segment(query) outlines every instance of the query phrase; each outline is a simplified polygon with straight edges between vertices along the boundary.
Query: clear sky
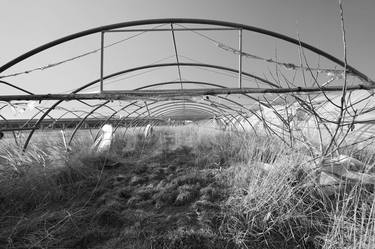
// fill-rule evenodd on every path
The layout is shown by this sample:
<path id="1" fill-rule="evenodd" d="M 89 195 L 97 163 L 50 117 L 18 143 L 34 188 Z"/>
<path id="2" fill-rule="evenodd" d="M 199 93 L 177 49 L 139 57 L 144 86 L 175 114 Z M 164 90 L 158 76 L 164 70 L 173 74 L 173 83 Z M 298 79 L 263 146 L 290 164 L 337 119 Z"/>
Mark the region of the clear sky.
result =
<path id="1" fill-rule="evenodd" d="M 1 65 L 24 52 L 55 39 L 73 33 L 98 26 L 120 22 L 144 19 L 174 17 L 179 17 L 213 19 L 241 23 L 271 30 L 294 37 L 299 33 L 301 40 L 328 52 L 342 59 L 342 48 L 338 1 L 334 0 L 235 0 L 231 1 L 217 0 L 133 0 L 32 0 L 0 0 L 1 13 L 0 20 L 0 29 L 2 33 L 0 41 L 1 54 L 0 59 Z M 349 63 L 372 78 L 375 78 L 375 47 L 375 20 L 374 16 L 375 6 L 375 0 L 344 0 L 344 14 L 347 33 L 348 57 Z M 49 57 L 52 63 L 56 59 L 64 58 L 60 52 Z M 40 66 L 35 63 L 29 66 Z"/>

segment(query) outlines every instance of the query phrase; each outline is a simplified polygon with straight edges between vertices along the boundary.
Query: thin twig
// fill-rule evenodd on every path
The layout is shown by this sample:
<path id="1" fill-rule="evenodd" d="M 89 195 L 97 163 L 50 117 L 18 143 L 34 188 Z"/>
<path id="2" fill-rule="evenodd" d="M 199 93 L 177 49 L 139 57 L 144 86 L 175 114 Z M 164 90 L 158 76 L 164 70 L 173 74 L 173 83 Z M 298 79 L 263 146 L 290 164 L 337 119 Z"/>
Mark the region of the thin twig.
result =
<path id="1" fill-rule="evenodd" d="M 341 23 L 342 37 L 343 46 L 344 58 L 344 84 L 343 84 L 341 100 L 340 111 L 339 116 L 337 120 L 337 125 L 334 134 L 327 148 L 326 149 L 325 154 L 329 154 L 328 153 L 336 139 L 336 138 L 341 126 L 341 123 L 344 119 L 346 111 L 345 110 L 345 106 L 346 102 L 345 100 L 346 96 L 347 84 L 347 71 L 346 73 L 347 67 L 347 48 L 346 37 L 343 12 L 342 0 L 339 0 L 340 16 Z"/>

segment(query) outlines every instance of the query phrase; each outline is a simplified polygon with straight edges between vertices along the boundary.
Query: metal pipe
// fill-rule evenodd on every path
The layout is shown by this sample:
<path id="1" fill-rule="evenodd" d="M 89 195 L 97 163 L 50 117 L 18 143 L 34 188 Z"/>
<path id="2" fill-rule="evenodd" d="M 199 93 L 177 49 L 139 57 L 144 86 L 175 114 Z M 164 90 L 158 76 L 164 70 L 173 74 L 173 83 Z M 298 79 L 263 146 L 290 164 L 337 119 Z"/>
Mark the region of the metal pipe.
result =
<path id="1" fill-rule="evenodd" d="M 110 101 L 107 101 L 103 103 L 92 110 L 83 118 L 81 120 L 77 125 L 74 130 L 69 140 L 68 145 L 70 146 L 71 143 L 75 135 L 78 130 L 82 125 L 85 120 L 94 112 L 100 108 L 102 107 Z"/>
<path id="2" fill-rule="evenodd" d="M 171 90 L 138 90 L 118 91 L 101 93 L 83 94 L 46 94 L 24 95 L 12 95 L 0 96 L 0 101 L 23 100 L 27 101 L 30 100 L 62 100 L 66 101 L 73 100 L 84 99 L 117 100 L 131 100 L 144 99 L 157 98 L 160 100 L 174 100 L 174 97 L 181 98 L 181 90 Z M 342 91 L 342 86 L 327 86 L 322 88 L 318 87 L 305 87 L 283 88 L 274 89 L 270 88 L 226 88 L 220 89 L 216 88 L 202 89 L 185 89 L 184 91 L 185 97 L 201 96 L 206 95 L 251 94 L 249 93 L 256 94 L 275 93 L 279 94 L 288 93 L 304 93 L 319 92 L 323 91 L 327 92 L 338 91 Z M 360 84 L 361 85 L 350 86 L 346 87 L 348 91 L 361 90 L 366 90 L 375 89 L 375 85 L 371 86 L 367 86 Z"/>
<path id="3" fill-rule="evenodd" d="M 150 111 L 155 109 L 157 110 L 159 110 L 162 108 L 169 108 L 174 107 L 178 104 L 182 104 L 184 102 L 182 101 L 176 101 L 174 102 L 170 102 L 164 103 L 154 106 L 148 109 L 150 110 Z M 216 109 L 208 105 L 203 103 L 188 102 L 189 105 L 200 106 L 202 106 L 213 111 Z M 134 121 L 135 121 L 140 117 L 146 113 L 148 111 L 145 111 L 141 113 L 133 120 L 132 120 L 130 125 L 132 125 Z M 150 106 L 159 103 L 159 102 L 156 102 L 156 101 L 151 104 L 148 105 Z M 161 108 L 160 109 L 156 109 L 157 108 Z M 154 113 L 153 114 L 154 116 Z"/>
<path id="4" fill-rule="evenodd" d="M 239 88 L 242 88 L 242 29 L 240 29 L 239 32 L 239 50 L 240 52 L 238 58 L 239 56 L 239 67 L 238 71 L 239 73 L 238 78 L 239 84 Z"/>
<path id="5" fill-rule="evenodd" d="M 101 55 L 100 60 L 100 93 L 103 93 L 104 88 L 103 85 L 104 66 L 104 32 L 101 32 L 101 46 L 100 51 Z"/>
<path id="6" fill-rule="evenodd" d="M 216 115 L 218 113 L 223 114 L 223 110 L 217 106 L 214 108 L 210 105 L 203 103 L 199 103 L 192 101 L 190 101 L 190 103 L 188 102 L 189 105 L 196 104 L 193 106 L 203 106 L 204 108 L 212 110 L 214 114 L 216 111 Z M 170 109 L 176 107 L 176 104 L 178 104 L 178 102 L 173 102 L 171 103 L 165 103 L 149 109 L 153 109 L 158 108 L 160 107 L 161 108 L 156 110 L 158 111 L 153 112 L 153 115 L 155 115 L 155 112 L 158 112 L 163 109 L 168 108 Z M 227 117 L 224 115 L 222 115 L 228 119 L 228 122 L 230 122 L 233 124 L 231 120 Z M 146 112 L 144 112 L 140 114 L 139 113 L 138 117 L 144 114 Z M 180 101 L 181 104 L 185 102 Z"/>
<path id="7" fill-rule="evenodd" d="M 153 117 L 157 118 L 159 117 L 159 113 L 162 113 L 166 111 L 167 110 L 184 110 L 184 107 L 178 106 L 177 107 L 175 103 L 171 104 L 173 105 L 169 104 L 160 105 L 153 107 L 153 109 L 157 109 L 153 112 Z M 202 108 L 197 106 L 190 106 L 186 109 L 193 111 L 193 110 L 197 110 L 204 111 L 208 113 L 212 113 L 216 114 L 220 112 L 216 111 L 216 113 L 215 110 L 210 110 L 206 108 Z M 138 120 L 141 120 L 142 116 L 145 112 L 144 112 L 140 114 L 131 122 L 132 125 L 135 124 L 135 126 L 138 126 Z"/>
<path id="8" fill-rule="evenodd" d="M 33 93 L 24 89 L 14 85 L 5 81 L 1 80 L 0 79 L 0 83 L 4 84 L 16 89 L 28 94 L 32 95 Z"/>
<path id="9" fill-rule="evenodd" d="M 177 65 L 179 80 L 181 82 L 182 81 L 180 65 L 178 53 L 176 41 L 173 25 L 171 22 L 171 30 L 173 43 L 174 49 Z M 181 90 L 183 90 L 183 87 L 182 82 L 181 85 Z"/>
<path id="10" fill-rule="evenodd" d="M 135 105 L 136 101 L 135 101 L 133 102 L 132 102 L 129 104 L 123 107 L 116 111 L 105 120 L 102 125 L 101 128 L 103 127 L 105 123 L 106 123 L 110 120 L 119 112 L 125 109 L 130 106 Z M 98 137 L 101 129 L 100 128 L 97 132 L 94 140 L 96 140 Z"/>
<path id="11" fill-rule="evenodd" d="M 348 71 L 356 75 L 363 80 L 372 84 L 375 84 L 370 78 L 361 72 L 349 65 L 345 65 L 344 62 L 330 54 L 308 44 L 287 36 L 271 31 L 247 25 L 229 22 L 214 20 L 199 19 L 179 18 L 167 18 L 163 19 L 154 19 L 125 22 L 103 26 L 90 29 L 66 36 L 50 42 L 27 52 L 19 56 L 0 67 L 0 73 L 26 59 L 36 54 L 60 44 L 82 37 L 96 33 L 109 30 L 144 25 L 160 24 L 169 23 L 184 23 L 221 26 L 226 27 L 240 29 L 262 34 L 283 40 L 290 43 L 300 46 L 324 57 L 337 64 L 348 69 Z"/>
<path id="12" fill-rule="evenodd" d="M 145 32 L 164 31 L 172 31 L 172 30 L 171 28 L 161 28 L 157 29 L 153 28 L 144 28 L 142 29 L 125 29 L 107 30 L 103 32 L 107 32 L 109 33 L 124 32 Z M 236 28 L 174 28 L 173 31 L 230 31 L 237 30 Z"/>

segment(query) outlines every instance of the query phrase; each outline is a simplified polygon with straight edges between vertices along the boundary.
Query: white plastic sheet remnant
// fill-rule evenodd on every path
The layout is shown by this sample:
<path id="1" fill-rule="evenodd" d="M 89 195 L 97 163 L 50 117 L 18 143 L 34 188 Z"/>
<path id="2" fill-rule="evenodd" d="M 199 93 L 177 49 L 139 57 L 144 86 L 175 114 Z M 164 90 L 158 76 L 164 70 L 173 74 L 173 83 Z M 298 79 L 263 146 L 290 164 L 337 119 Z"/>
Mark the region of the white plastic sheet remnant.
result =
<path id="1" fill-rule="evenodd" d="M 321 169 L 323 176 L 328 174 L 331 179 L 335 179 L 331 183 L 336 184 L 339 180 L 343 180 L 354 183 L 358 183 L 375 185 L 375 176 L 372 174 L 366 173 L 366 165 L 360 161 L 354 158 L 344 155 L 339 155 L 338 157 L 331 159 L 326 159 L 322 161 Z M 326 185 L 330 182 L 326 180 L 325 177 L 321 177 L 320 181 Z"/>
<path id="2" fill-rule="evenodd" d="M 110 124 L 106 124 L 102 127 L 101 131 L 101 135 L 99 137 L 92 146 L 91 149 L 94 150 L 96 149 L 96 152 L 104 152 L 109 150 L 110 148 L 113 136 L 113 128 Z"/>
<path id="3" fill-rule="evenodd" d="M 149 136 L 153 133 L 153 127 L 149 124 L 148 124 L 145 129 L 144 132 L 144 136 L 145 138 Z"/>
<path id="4" fill-rule="evenodd" d="M 27 111 L 31 111 L 35 109 L 36 106 L 37 108 L 38 102 L 36 101 L 10 101 L 9 104 L 15 113 L 20 115 Z"/>

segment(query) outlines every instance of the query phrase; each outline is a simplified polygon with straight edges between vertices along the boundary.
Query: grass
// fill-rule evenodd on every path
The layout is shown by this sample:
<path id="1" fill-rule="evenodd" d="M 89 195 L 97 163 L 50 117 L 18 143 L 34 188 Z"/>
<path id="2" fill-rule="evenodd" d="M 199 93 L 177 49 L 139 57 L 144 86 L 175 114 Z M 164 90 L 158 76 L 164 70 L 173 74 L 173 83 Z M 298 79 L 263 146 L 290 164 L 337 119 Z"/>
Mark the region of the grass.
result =
<path id="1" fill-rule="evenodd" d="M 297 145 L 290 149 L 275 138 L 255 136 L 251 134 L 224 133 L 192 126 L 169 128 L 159 128 L 152 137 L 144 138 L 140 135 L 120 132 L 115 136 L 110 152 L 99 154 L 90 151 L 91 139 L 82 138 L 74 141 L 68 153 L 60 140 L 41 137 L 36 139 L 26 153 L 21 153 L 18 147 L 11 144 L 3 144 L 0 153 L 0 248 L 212 248 L 373 248 L 375 244 L 374 196 L 372 190 L 361 186 L 344 186 L 342 191 L 329 195 L 327 191 L 315 184 L 307 166 L 311 158 L 308 150 Z M 360 151 L 351 148 L 353 155 L 365 161 L 372 153 L 370 148 Z M 267 164 L 271 164 L 272 170 L 267 170 Z"/>

